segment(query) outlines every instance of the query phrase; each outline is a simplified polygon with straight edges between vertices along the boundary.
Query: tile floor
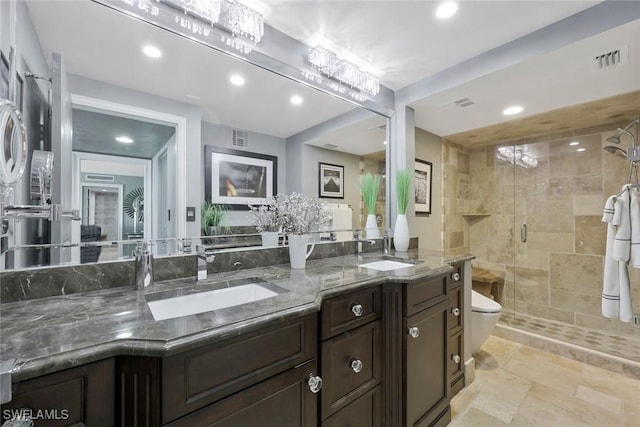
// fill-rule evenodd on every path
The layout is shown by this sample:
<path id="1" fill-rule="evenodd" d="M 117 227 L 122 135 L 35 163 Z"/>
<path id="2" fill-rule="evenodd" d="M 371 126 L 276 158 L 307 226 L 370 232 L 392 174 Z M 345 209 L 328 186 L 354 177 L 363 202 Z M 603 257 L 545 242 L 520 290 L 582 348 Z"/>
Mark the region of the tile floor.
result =
<path id="1" fill-rule="evenodd" d="M 451 401 L 452 417 L 451 427 L 500 427 L 505 426 L 534 427 L 567 427 L 578 426 L 607 427 L 640 427 L 640 380 L 635 379 L 531 347 L 497 337 L 491 336 L 476 355 L 476 379 Z"/>

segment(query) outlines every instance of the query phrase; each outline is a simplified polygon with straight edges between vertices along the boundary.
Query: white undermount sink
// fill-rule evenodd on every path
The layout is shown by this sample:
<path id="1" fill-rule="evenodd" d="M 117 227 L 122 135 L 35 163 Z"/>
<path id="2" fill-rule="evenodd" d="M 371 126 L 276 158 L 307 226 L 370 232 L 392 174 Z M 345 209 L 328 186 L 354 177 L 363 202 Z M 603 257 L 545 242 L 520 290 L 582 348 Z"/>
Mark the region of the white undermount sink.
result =
<path id="1" fill-rule="evenodd" d="M 156 300 L 147 302 L 155 320 L 163 320 L 212 311 L 258 301 L 279 295 L 279 293 L 258 284 L 250 283 L 231 287 Z"/>
<path id="2" fill-rule="evenodd" d="M 389 271 L 403 268 L 412 267 L 415 265 L 413 264 L 405 263 L 396 261 L 386 260 L 380 260 L 382 261 L 377 261 L 364 264 L 360 264 L 359 266 L 380 271 Z"/>

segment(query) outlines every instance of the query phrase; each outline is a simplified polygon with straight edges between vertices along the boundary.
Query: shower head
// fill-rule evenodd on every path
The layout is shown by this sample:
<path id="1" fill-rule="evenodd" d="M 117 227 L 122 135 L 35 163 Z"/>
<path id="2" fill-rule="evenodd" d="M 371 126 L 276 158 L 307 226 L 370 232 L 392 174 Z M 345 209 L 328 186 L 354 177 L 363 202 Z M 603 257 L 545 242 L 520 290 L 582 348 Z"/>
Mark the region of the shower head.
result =
<path id="1" fill-rule="evenodd" d="M 620 135 L 619 133 L 606 139 L 607 142 L 616 144 L 620 144 L 621 140 L 620 139 Z M 611 148 L 616 148 L 614 147 L 613 147 Z M 606 147 L 605 148 L 606 150 Z"/>
<path id="2" fill-rule="evenodd" d="M 604 147 L 603 146 L 603 150 L 616 155 L 625 159 L 627 159 L 627 154 L 626 150 L 616 146 L 609 145 Z"/>

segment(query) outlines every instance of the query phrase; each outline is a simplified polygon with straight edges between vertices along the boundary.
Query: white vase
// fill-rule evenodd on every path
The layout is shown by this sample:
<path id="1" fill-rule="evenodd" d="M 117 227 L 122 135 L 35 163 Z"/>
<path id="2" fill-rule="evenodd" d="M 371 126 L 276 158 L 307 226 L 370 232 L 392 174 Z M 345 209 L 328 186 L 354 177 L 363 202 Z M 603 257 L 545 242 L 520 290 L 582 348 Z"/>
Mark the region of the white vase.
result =
<path id="1" fill-rule="evenodd" d="M 279 240 L 279 232 L 275 231 L 277 232 L 261 232 L 262 246 L 265 247 L 274 247 L 278 246 Z"/>
<path id="2" fill-rule="evenodd" d="M 380 236 L 380 231 L 377 225 L 376 217 L 375 214 L 368 214 L 365 227 L 366 231 L 366 238 L 379 238 Z"/>
<path id="3" fill-rule="evenodd" d="M 397 252 L 406 252 L 409 247 L 409 235 L 408 224 L 407 219 L 405 214 L 399 214 L 396 219 L 393 238 L 394 243 L 394 247 Z"/>
<path id="4" fill-rule="evenodd" d="M 313 236 L 307 234 L 305 235 L 288 235 L 289 252 L 291 268 L 294 269 L 305 269 L 306 260 L 312 252 L 315 246 L 315 241 L 313 240 Z M 311 248 L 307 251 L 307 247 L 311 243 Z"/>

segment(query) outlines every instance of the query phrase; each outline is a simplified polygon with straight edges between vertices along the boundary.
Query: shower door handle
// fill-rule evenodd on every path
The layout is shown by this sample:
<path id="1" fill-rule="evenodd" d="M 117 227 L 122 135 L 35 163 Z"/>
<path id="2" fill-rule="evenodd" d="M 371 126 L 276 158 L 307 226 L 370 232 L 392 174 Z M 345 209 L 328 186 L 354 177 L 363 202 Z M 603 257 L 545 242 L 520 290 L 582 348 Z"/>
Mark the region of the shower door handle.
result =
<path id="1" fill-rule="evenodd" d="M 528 224 L 524 223 L 521 226 L 521 242 L 526 243 L 527 241 L 527 225 Z"/>

